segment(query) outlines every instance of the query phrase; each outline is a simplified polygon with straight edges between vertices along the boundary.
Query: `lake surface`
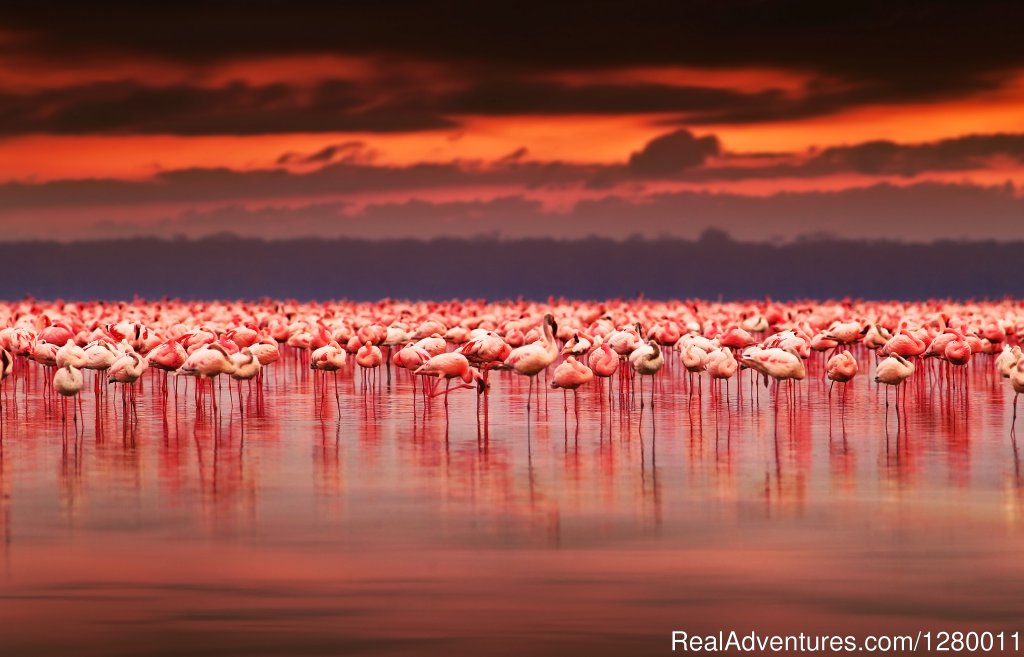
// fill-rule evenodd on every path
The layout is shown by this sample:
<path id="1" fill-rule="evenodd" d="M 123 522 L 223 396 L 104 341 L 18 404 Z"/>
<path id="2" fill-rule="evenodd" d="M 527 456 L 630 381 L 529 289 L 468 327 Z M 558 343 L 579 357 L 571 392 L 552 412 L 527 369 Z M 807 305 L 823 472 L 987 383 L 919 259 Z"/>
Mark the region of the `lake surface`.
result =
<path id="1" fill-rule="evenodd" d="M 363 389 L 361 373 L 347 369 L 321 389 L 291 351 L 268 371 L 262 395 L 244 385 L 243 420 L 234 385 L 222 384 L 216 413 L 207 396 L 198 412 L 191 380 L 172 385 L 164 402 L 161 372 L 148 373 L 138 393 L 137 419 L 124 416 L 120 393 L 108 386 L 98 404 L 88 377 L 79 428 L 63 423 L 41 367 L 23 364 L 4 386 L 0 486 L 0 621 L 5 655 L 331 655 L 342 654 L 633 655 L 670 653 L 671 630 L 854 634 L 981 629 L 1016 632 L 1024 615 L 1024 474 L 1009 430 L 1013 396 L 986 356 L 972 364 L 966 386 L 953 391 L 934 369 L 919 371 L 907 389 L 904 411 L 885 407 L 885 392 L 863 375 L 829 400 L 819 358 L 793 398 L 744 380 L 716 398 L 705 378 L 699 398 L 676 360 L 658 375 L 655 410 L 621 402 L 617 377 L 612 398 L 596 385 L 580 393 L 577 424 L 571 396 L 551 389 L 527 416 L 527 380 L 492 372 L 485 419 L 478 422 L 476 392 L 453 391 L 447 429 L 441 397 L 425 412 L 418 387 L 404 371 L 378 396 Z M 860 352 L 861 372 L 870 372 L 870 357 Z"/>

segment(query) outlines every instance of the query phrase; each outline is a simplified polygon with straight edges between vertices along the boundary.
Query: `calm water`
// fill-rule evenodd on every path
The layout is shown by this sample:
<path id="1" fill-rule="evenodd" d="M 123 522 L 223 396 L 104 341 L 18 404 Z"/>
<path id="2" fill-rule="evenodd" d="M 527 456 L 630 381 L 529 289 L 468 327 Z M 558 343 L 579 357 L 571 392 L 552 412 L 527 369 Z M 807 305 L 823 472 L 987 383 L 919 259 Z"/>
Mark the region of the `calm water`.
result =
<path id="1" fill-rule="evenodd" d="M 91 386 L 84 396 L 83 428 L 63 427 L 58 406 L 43 396 L 44 376 L 33 366 L 5 384 L 0 479 L 0 617 L 5 655 L 154 655 L 665 654 L 672 630 L 871 633 L 982 628 L 1015 631 L 1024 613 L 1024 510 L 1020 466 L 1010 435 L 1011 394 L 987 358 L 974 365 L 967 389 L 953 392 L 921 371 L 909 388 L 899 425 L 893 406 L 886 421 L 884 393 L 864 376 L 828 403 L 819 360 L 792 402 L 783 395 L 777 412 L 770 391 L 744 384 L 714 399 L 706 381 L 699 401 L 677 363 L 659 375 L 656 411 L 626 408 L 595 387 L 579 394 L 579 425 L 560 392 L 550 390 L 528 420 L 525 380 L 493 373 L 486 428 L 476 420 L 477 395 L 466 389 L 452 394 L 447 439 L 441 398 L 425 413 L 406 372 L 376 401 L 362 392 L 359 373 L 341 372 L 339 412 L 330 383 L 323 398 L 314 393 L 311 375 L 289 356 L 269 370 L 262 400 L 247 389 L 244 422 L 225 384 L 218 411 L 196 412 L 192 381 L 162 402 L 159 372 L 146 377 L 138 398 L 138 421 L 124 420 L 119 392 L 97 405 Z"/>

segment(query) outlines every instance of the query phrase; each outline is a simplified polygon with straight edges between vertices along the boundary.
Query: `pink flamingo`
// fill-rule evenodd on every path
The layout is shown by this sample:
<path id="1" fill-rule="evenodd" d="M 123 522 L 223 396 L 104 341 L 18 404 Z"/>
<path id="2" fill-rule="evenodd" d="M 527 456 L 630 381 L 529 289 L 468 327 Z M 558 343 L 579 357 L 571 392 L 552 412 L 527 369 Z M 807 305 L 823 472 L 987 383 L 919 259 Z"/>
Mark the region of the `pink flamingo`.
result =
<path id="1" fill-rule="evenodd" d="M 135 400 L 134 384 L 142 375 L 148 367 L 144 359 L 133 351 L 128 351 L 116 360 L 110 366 L 107 373 L 109 383 L 116 384 L 122 384 L 122 395 L 123 409 L 127 411 L 126 392 L 124 386 L 128 386 L 129 395 L 133 413 L 135 412 Z"/>
<path id="2" fill-rule="evenodd" d="M 636 348 L 629 356 L 629 362 L 634 372 L 640 375 L 640 386 L 641 408 L 644 409 L 643 384 L 643 377 L 647 376 L 651 377 L 651 398 L 650 403 L 652 410 L 655 403 L 654 399 L 655 391 L 654 376 L 661 369 L 665 362 L 661 347 L 655 340 L 651 339 L 646 343 Z"/>
<path id="3" fill-rule="evenodd" d="M 619 368 L 621 362 L 619 357 L 611 347 L 605 343 L 601 343 L 595 347 L 593 351 L 589 354 L 588 361 L 593 374 L 599 377 L 608 379 L 608 389 L 609 409 L 611 409 L 612 389 L 611 378 Z"/>
<path id="4" fill-rule="evenodd" d="M 901 384 L 913 374 L 916 366 L 900 353 L 893 353 L 876 365 L 875 382 L 896 387 L 896 397 L 897 411 L 899 411 L 899 392 Z M 886 388 L 886 407 L 888 410 L 888 388 Z"/>
<path id="5" fill-rule="evenodd" d="M 566 390 L 572 390 L 574 395 L 574 407 L 576 423 L 579 423 L 579 413 L 577 389 L 593 379 L 594 373 L 589 367 L 577 361 L 575 357 L 570 355 L 555 369 L 551 387 L 555 389 L 562 389 L 564 406 L 566 413 L 567 409 Z"/>
<path id="6" fill-rule="evenodd" d="M 1017 414 L 1017 404 L 1020 393 L 1024 393 L 1024 358 L 1018 360 L 1009 377 L 1012 388 L 1015 394 L 1014 399 L 1013 413 L 1011 427 L 1012 429 L 1011 434 L 1015 430 L 1015 426 Z"/>
<path id="7" fill-rule="evenodd" d="M 828 360 L 826 364 L 826 378 L 832 382 L 829 387 L 829 396 L 831 396 L 833 387 L 836 382 L 842 383 L 846 383 L 852 380 L 858 372 L 858 365 L 857 361 L 850 352 L 845 351 L 833 355 Z"/>
<path id="8" fill-rule="evenodd" d="M 527 407 L 528 414 L 531 407 L 533 386 L 535 377 L 553 363 L 558 355 L 558 347 L 554 336 L 557 326 L 552 315 L 547 313 L 542 320 L 543 333 L 540 341 L 518 347 L 510 352 L 504 363 L 503 367 L 508 367 L 520 375 L 529 377 L 530 383 L 528 392 Z"/>
<path id="9" fill-rule="evenodd" d="M 231 374 L 234 370 L 234 366 L 231 360 L 231 356 L 220 344 L 214 343 L 195 350 L 188 358 L 178 372 L 183 375 L 197 377 L 197 397 L 201 381 L 209 380 L 211 385 L 211 396 L 214 412 L 217 412 L 217 403 L 213 380 L 221 374 Z"/>
<path id="10" fill-rule="evenodd" d="M 70 364 L 66 364 L 57 370 L 53 379 L 53 386 L 55 391 L 62 396 L 62 420 L 66 422 L 66 401 L 68 397 L 77 397 L 83 386 L 83 377 L 81 371 L 77 368 Z M 80 398 L 73 402 L 74 414 L 74 422 L 77 428 L 78 416 L 78 405 Z"/>
<path id="11" fill-rule="evenodd" d="M 332 340 L 330 343 L 313 351 L 310 357 L 310 368 L 315 371 L 326 372 L 331 372 L 333 377 L 335 391 L 336 405 L 340 408 L 340 395 L 338 387 L 337 372 L 345 366 L 347 358 L 346 352 L 337 342 Z"/>
<path id="12" fill-rule="evenodd" d="M 458 387 L 472 388 L 474 383 L 482 382 L 483 378 L 479 370 L 471 366 L 464 355 L 454 352 L 436 355 L 432 357 L 415 370 L 414 374 L 426 376 L 436 376 L 438 380 L 445 380 L 444 401 L 446 423 L 448 419 L 448 396 L 452 379 L 461 378 L 464 383 Z"/>
<path id="13" fill-rule="evenodd" d="M 369 342 L 365 342 L 356 353 L 356 363 L 362 370 L 364 392 L 366 385 L 368 376 L 370 372 L 374 372 L 380 366 L 383 361 L 383 356 L 381 350 L 376 346 Z"/>
<path id="14" fill-rule="evenodd" d="M 706 370 L 713 381 L 725 381 L 728 395 L 728 380 L 735 376 L 739 368 L 738 362 L 730 349 L 722 348 L 716 348 L 708 354 Z"/>

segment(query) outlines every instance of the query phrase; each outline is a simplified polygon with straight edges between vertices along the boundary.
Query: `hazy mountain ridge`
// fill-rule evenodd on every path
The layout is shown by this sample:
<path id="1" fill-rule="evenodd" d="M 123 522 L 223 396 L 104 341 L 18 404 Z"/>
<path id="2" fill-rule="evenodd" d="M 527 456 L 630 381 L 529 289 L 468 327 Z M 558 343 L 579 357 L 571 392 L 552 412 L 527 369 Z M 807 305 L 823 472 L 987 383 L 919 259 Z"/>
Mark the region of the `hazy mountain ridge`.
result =
<path id="1" fill-rule="evenodd" d="M 351 239 L 267 241 L 224 235 L 198 240 L 146 238 L 64 243 L 38 241 L 0 244 L 0 296 L 8 299 L 31 295 L 43 298 L 118 298 L 175 296 L 193 298 L 252 298 L 264 296 L 305 299 L 350 298 L 354 299 L 482 297 L 490 298 L 566 296 L 588 298 L 632 297 L 641 294 L 657 298 L 824 298 L 850 296 L 870 298 L 983 297 L 1024 296 L 1024 276 L 1019 261 L 1024 242 L 965 242 L 941 241 L 925 244 L 809 238 L 785 244 L 735 242 L 723 233 L 710 231 L 698 240 L 651 240 L 457 239 L 372 241 Z"/>

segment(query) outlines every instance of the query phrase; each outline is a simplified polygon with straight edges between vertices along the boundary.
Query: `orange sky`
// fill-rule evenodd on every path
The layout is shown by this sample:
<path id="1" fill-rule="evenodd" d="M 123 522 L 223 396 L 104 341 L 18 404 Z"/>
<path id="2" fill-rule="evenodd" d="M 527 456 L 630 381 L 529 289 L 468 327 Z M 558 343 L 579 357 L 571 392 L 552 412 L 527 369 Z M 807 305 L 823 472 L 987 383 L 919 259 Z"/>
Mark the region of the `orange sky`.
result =
<path id="1" fill-rule="evenodd" d="M 580 200 L 619 197 L 641 201 L 646 195 L 683 190 L 756 196 L 935 182 L 983 187 L 1023 182 L 1024 61 L 969 53 L 939 75 L 930 58 L 899 57 L 919 38 L 922 50 L 933 46 L 928 33 L 859 33 L 857 21 L 835 19 L 825 41 L 818 32 L 790 32 L 786 43 L 752 32 L 748 42 L 736 41 L 714 15 L 678 25 L 690 38 L 663 50 L 649 44 L 664 26 L 652 19 L 642 31 L 626 24 L 611 42 L 620 50 L 594 49 L 590 60 L 543 33 L 517 59 L 467 30 L 451 32 L 439 16 L 428 19 L 451 48 L 420 39 L 421 25 L 392 15 L 379 25 L 372 11 L 350 19 L 348 40 L 320 28 L 311 8 L 302 41 L 281 27 L 296 17 L 264 12 L 251 18 L 245 35 L 214 29 L 226 16 L 213 11 L 198 24 L 187 49 L 173 37 L 188 16 L 174 12 L 156 23 L 145 16 L 149 38 L 135 38 L 129 16 L 113 16 L 93 34 L 74 16 L 13 15 L 0 40 L 0 220 L 42 216 L 80 236 L 90 235 L 89 217 L 161 216 L 162 211 L 213 208 L 225 203 L 252 208 L 343 200 L 356 207 L 373 202 L 478 200 L 506 196 L 543 200 L 545 208 L 572 209 Z M 925 15 L 942 30 L 966 34 L 972 23 Z M 274 170 L 296 174 L 275 193 L 260 182 Z M 996 51 L 999 35 L 971 36 Z M 424 162 L 448 168 L 439 172 L 417 173 Z M 496 44 L 512 37 L 498 29 L 491 34 Z M 864 57 L 851 57 L 851 47 L 863 42 Z M 699 48 L 703 38 L 722 48 Z M 125 191 L 126 180 L 142 185 Z"/>
<path id="2" fill-rule="evenodd" d="M 0 180 L 32 181 L 92 177 L 141 178 L 161 170 L 194 167 L 264 168 L 275 165 L 277 158 L 285 152 L 310 153 L 330 144 L 354 140 L 364 142 L 379 164 L 407 165 L 425 161 L 494 160 L 526 147 L 529 159 L 608 163 L 619 162 L 667 129 L 657 122 L 671 118 L 665 115 L 628 116 L 459 117 L 463 124 L 459 129 L 398 134 L 346 133 L 296 133 L 244 136 L 113 135 L 109 136 L 25 135 L 0 139 Z M 696 133 L 717 135 L 726 150 L 734 152 L 789 152 L 882 139 L 909 143 L 926 142 L 964 134 L 1012 132 L 1019 130 L 1024 112 L 1024 92 L 1019 97 L 994 99 L 990 102 L 967 100 L 927 106 L 873 107 L 810 120 L 746 126 L 701 126 Z"/>

